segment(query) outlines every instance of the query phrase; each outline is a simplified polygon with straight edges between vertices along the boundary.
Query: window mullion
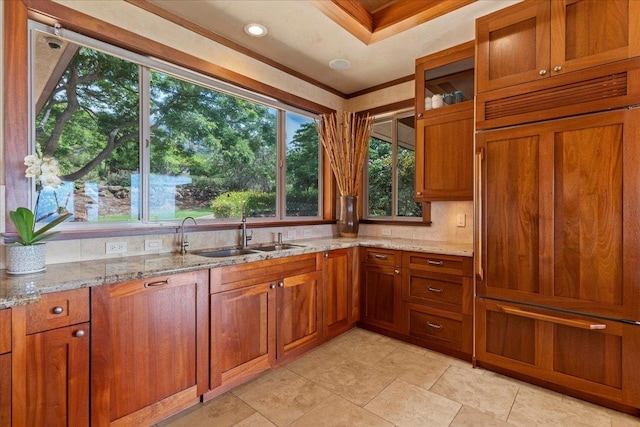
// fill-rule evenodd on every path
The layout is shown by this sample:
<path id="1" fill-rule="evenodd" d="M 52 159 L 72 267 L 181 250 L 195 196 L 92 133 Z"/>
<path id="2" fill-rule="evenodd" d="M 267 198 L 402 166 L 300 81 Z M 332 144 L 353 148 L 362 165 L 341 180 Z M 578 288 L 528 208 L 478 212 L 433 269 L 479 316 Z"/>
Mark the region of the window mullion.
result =
<path id="1" fill-rule="evenodd" d="M 392 176 L 392 212 L 391 216 L 394 220 L 398 215 L 398 118 L 399 117 L 395 116 L 391 123 L 392 123 L 392 169 L 391 178 Z"/>
<path id="2" fill-rule="evenodd" d="M 151 74 L 149 68 L 140 65 L 140 82 L 139 109 L 140 113 L 139 117 L 140 141 L 139 147 L 140 151 L 140 172 L 139 193 L 140 219 L 144 224 L 150 221 L 150 146 L 151 133 L 150 126 L 151 119 L 150 104 L 150 86 Z"/>
<path id="3" fill-rule="evenodd" d="M 276 150 L 277 154 L 276 159 L 276 219 L 282 219 L 286 217 L 286 143 L 287 139 L 286 130 L 286 112 L 282 110 L 278 109 L 277 114 Z"/>

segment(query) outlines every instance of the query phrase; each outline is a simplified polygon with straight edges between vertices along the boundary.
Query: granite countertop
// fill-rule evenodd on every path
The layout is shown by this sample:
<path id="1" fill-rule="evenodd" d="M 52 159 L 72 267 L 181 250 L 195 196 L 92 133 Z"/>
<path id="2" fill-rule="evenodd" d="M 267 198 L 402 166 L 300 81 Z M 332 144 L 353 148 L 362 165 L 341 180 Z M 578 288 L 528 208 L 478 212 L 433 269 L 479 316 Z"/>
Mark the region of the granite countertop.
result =
<path id="1" fill-rule="evenodd" d="M 24 275 L 8 275 L 5 270 L 0 270 L 0 309 L 37 302 L 41 294 L 114 283 L 130 280 L 213 268 L 249 262 L 358 246 L 363 246 L 398 250 L 426 252 L 471 257 L 473 253 L 473 246 L 469 244 L 450 244 L 442 242 L 402 239 L 362 238 L 353 239 L 343 238 L 332 238 L 294 241 L 288 242 L 304 246 L 290 249 L 222 258 L 209 258 L 190 253 L 184 255 L 168 253 L 106 259 L 47 265 L 46 272 Z"/>

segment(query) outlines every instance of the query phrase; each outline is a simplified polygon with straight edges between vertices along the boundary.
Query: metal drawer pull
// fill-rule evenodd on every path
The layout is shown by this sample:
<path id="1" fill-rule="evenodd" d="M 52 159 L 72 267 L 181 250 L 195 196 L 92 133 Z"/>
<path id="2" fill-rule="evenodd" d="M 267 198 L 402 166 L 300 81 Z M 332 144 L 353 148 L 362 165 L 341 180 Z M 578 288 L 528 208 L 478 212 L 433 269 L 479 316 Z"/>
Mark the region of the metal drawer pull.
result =
<path id="1" fill-rule="evenodd" d="M 428 259 L 427 262 L 429 265 L 442 266 L 443 266 L 444 262 L 441 260 L 434 260 Z"/>
<path id="2" fill-rule="evenodd" d="M 274 284 L 272 284 L 268 287 L 271 289 L 275 289 L 276 287 L 276 285 Z"/>
<path id="3" fill-rule="evenodd" d="M 278 286 L 282 288 L 283 286 L 284 288 L 284 283 L 283 282 L 279 282 L 278 285 Z"/>
<path id="4" fill-rule="evenodd" d="M 375 258 L 384 260 L 388 259 L 388 256 L 387 255 L 375 254 L 374 255 Z"/>
<path id="5" fill-rule="evenodd" d="M 155 287 L 159 286 L 168 285 L 169 283 L 169 279 L 164 279 L 166 280 L 151 282 L 145 282 L 144 285 L 145 288 L 150 287 Z"/>
<path id="6" fill-rule="evenodd" d="M 429 322 L 428 320 L 426 323 L 428 327 L 436 329 L 442 329 L 443 327 L 442 325 Z"/>
<path id="7" fill-rule="evenodd" d="M 601 330 L 606 329 L 606 324 L 596 324 L 586 321 L 580 320 L 566 319 L 549 315 L 531 312 L 512 307 L 498 305 L 499 309 L 506 313 L 522 317 L 538 320 L 550 322 L 567 326 L 590 330 Z"/>
<path id="8" fill-rule="evenodd" d="M 428 291 L 436 293 L 443 293 L 443 289 L 439 288 L 427 287 Z"/>
<path id="9" fill-rule="evenodd" d="M 59 306 L 57 306 L 53 308 L 52 312 L 55 314 L 62 314 L 64 310 L 63 307 Z"/>
<path id="10" fill-rule="evenodd" d="M 73 335 L 74 337 L 79 338 L 84 337 L 85 333 L 84 330 L 78 330 L 73 333 Z"/>

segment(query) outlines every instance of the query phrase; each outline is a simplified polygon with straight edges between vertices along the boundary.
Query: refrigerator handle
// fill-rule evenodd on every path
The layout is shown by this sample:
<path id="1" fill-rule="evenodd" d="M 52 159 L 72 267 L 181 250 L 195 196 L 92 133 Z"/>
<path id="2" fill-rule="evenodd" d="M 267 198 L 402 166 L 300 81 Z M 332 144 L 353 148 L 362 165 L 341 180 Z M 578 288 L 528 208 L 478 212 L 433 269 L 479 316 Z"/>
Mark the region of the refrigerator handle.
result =
<path id="1" fill-rule="evenodd" d="M 475 171 L 476 175 L 475 196 L 476 217 L 475 238 L 475 252 L 474 254 L 476 275 L 479 280 L 483 280 L 484 276 L 483 267 L 483 236 L 482 232 L 483 228 L 483 220 L 482 216 L 483 210 L 483 197 L 482 188 L 483 184 L 482 175 L 482 170 L 484 154 L 484 148 L 480 147 L 475 154 Z"/>
<path id="2" fill-rule="evenodd" d="M 593 323 L 585 320 L 569 319 L 528 311 L 513 307 L 498 305 L 499 309 L 508 314 L 538 320 L 549 322 L 582 329 L 593 330 L 601 330 L 606 329 L 606 324 Z"/>

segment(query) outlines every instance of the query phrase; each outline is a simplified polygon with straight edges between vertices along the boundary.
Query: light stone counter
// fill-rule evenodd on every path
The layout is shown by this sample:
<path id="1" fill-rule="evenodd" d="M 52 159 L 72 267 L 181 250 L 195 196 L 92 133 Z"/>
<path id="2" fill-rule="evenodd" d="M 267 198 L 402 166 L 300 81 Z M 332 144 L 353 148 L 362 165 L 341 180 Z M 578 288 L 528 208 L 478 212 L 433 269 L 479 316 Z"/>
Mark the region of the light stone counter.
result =
<path id="1" fill-rule="evenodd" d="M 358 246 L 454 255 L 469 257 L 473 256 L 473 247 L 469 244 L 450 244 L 442 242 L 423 241 L 404 239 L 386 239 L 362 237 L 354 239 L 336 238 L 292 241 L 287 243 L 305 245 L 301 247 L 283 250 L 222 258 L 209 258 L 190 253 L 184 256 L 177 254 L 160 254 L 48 265 L 45 272 L 26 275 L 8 275 L 5 270 L 0 270 L 0 309 L 36 302 L 40 299 L 41 294 L 114 283 L 135 279 L 139 279 L 219 267 L 249 262 Z"/>

